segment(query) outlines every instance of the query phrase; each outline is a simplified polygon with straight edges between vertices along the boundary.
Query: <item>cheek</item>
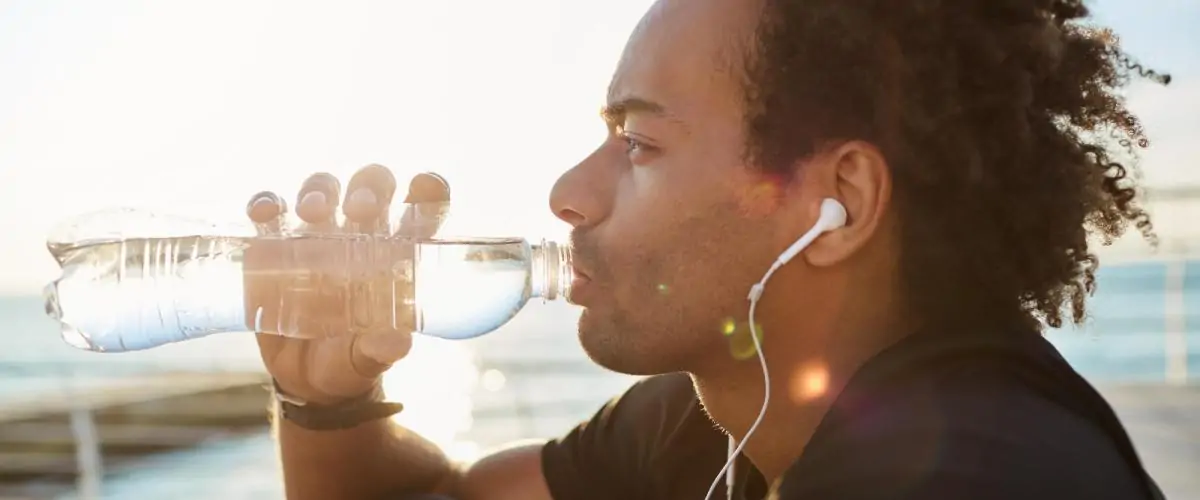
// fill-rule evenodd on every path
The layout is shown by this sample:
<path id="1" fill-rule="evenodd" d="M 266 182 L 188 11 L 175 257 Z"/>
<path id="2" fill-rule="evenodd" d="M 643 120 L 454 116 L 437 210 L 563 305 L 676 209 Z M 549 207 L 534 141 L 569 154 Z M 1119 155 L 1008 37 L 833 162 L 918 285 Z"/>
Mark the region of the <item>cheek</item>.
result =
<path id="1" fill-rule="evenodd" d="M 751 174 L 739 164 L 737 153 L 710 149 L 675 151 L 675 155 L 649 166 L 628 168 L 615 184 L 613 203 L 609 219 L 596 230 L 601 239 L 599 251 L 611 278 L 611 291 L 618 305 L 628 316 L 656 314 L 685 320 L 702 312 L 706 308 L 723 315 L 744 307 L 746 293 L 774 258 L 755 254 L 771 247 L 770 213 L 778 196 L 773 184 Z"/>
<path id="2" fill-rule="evenodd" d="M 770 232 L 761 219 L 744 216 L 738 201 L 727 197 L 718 202 L 693 202 L 661 196 L 643 204 L 644 211 L 623 221 L 613 220 L 612 231 L 604 236 L 611 243 L 605 246 L 605 261 L 611 274 L 614 294 L 618 306 L 640 322 L 667 329 L 677 326 L 704 329 L 703 323 L 709 323 L 716 333 L 727 319 L 739 319 L 746 305 L 745 297 L 749 289 L 770 263 Z"/>

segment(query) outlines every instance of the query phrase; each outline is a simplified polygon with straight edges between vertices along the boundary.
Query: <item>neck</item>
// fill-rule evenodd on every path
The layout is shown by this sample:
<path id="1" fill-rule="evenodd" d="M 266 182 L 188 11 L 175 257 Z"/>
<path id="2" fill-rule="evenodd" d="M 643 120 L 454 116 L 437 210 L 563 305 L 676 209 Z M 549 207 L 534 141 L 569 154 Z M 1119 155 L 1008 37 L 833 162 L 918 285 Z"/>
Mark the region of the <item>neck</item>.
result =
<path id="1" fill-rule="evenodd" d="M 772 482 L 783 473 L 790 464 L 799 458 L 813 433 L 848 377 L 835 375 L 823 362 L 814 360 L 806 363 L 798 363 L 799 368 L 794 374 L 778 369 L 771 369 L 771 394 L 767 411 L 742 450 L 768 482 Z M 761 368 L 752 367 L 732 377 L 707 377 L 694 373 L 693 377 L 696 389 L 708 414 L 738 444 L 742 443 L 759 415 L 763 401 L 763 386 Z M 746 360 L 745 365 L 758 365 L 758 360 Z M 771 367 L 781 364 L 769 361 Z"/>
<path id="2" fill-rule="evenodd" d="M 764 334 L 762 345 L 770 376 L 770 397 L 767 412 L 744 446 L 743 452 L 770 483 L 780 476 L 800 457 L 813 433 L 850 378 L 863 363 L 911 330 L 892 313 L 897 309 L 881 296 L 863 300 L 875 304 L 867 309 L 854 308 L 855 313 L 828 319 L 825 324 L 815 325 L 813 317 L 797 318 L 795 306 L 784 301 L 760 303 L 757 318 L 764 331 L 786 333 L 772 335 Z M 711 418 L 740 444 L 759 415 L 763 401 L 763 373 L 758 355 L 739 361 L 724 356 L 707 369 L 692 372 L 697 392 Z M 804 311 L 838 310 L 838 304 L 814 304 Z M 788 297 L 787 291 L 776 291 L 777 296 Z"/>

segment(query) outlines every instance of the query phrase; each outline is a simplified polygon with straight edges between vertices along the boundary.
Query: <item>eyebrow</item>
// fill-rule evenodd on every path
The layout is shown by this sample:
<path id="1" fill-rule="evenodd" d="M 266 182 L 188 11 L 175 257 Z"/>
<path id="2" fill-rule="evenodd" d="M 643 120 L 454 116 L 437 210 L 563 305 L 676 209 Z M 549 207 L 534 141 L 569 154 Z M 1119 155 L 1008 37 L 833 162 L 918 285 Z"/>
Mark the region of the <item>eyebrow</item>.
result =
<path id="1" fill-rule="evenodd" d="M 670 116 L 663 105 L 653 101 L 636 97 L 631 97 L 612 102 L 602 107 L 600 114 L 603 120 L 612 127 L 620 126 L 623 123 L 626 116 L 631 113 L 645 113 L 665 117 Z"/>

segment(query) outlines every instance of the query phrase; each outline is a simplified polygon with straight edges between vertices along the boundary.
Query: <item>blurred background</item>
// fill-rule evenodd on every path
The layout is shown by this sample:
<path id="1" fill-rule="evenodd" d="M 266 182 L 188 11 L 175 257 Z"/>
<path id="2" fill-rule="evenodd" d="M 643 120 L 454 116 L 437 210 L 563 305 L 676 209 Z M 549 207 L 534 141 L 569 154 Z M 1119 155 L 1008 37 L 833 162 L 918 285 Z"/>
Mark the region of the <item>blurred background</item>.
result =
<path id="1" fill-rule="evenodd" d="M 556 177 L 603 140 L 604 128 L 596 114 L 625 38 L 650 0 L 459 0 L 454 2 L 218 0 L 203 2 L 0 0 L 0 380 L 0 498 L 281 498 L 278 464 L 266 426 L 262 368 L 252 336 L 229 334 L 143 352 L 101 355 L 74 350 L 59 339 L 56 325 L 43 314 L 40 290 L 57 272 L 43 242 L 55 223 L 77 214 L 116 205 L 156 208 L 216 220 L 239 221 L 249 195 L 267 188 L 291 196 L 308 173 L 327 170 L 343 177 L 369 162 L 388 165 L 402 177 L 417 171 L 440 171 L 455 189 L 455 228 L 463 234 L 563 239 L 568 229 L 550 216 L 545 198 Z M 1153 142 L 1142 158 L 1144 180 L 1162 243 L 1155 252 L 1134 236 L 1105 249 L 1099 286 L 1086 327 L 1049 333 L 1070 360 L 1114 401 L 1150 469 L 1172 498 L 1200 498 L 1200 389 L 1200 167 L 1200 58 L 1200 1 L 1096 0 L 1098 20 L 1117 29 L 1127 49 L 1149 66 L 1173 73 L 1172 86 L 1134 85 L 1127 95 Z M 590 365 L 575 341 L 576 308 L 561 303 L 531 304 L 499 332 L 466 343 L 420 339 L 413 354 L 386 375 L 387 390 L 408 407 L 398 418 L 464 460 L 513 439 L 553 436 L 565 431 L 633 380 Z"/>

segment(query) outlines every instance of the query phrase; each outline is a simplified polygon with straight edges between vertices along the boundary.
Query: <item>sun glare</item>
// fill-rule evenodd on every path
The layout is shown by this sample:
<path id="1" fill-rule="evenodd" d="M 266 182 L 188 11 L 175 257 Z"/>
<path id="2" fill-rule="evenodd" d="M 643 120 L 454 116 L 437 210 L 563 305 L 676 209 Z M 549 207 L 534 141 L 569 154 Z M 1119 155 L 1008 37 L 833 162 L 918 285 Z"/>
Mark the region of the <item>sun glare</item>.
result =
<path id="1" fill-rule="evenodd" d="M 471 395 L 479 379 L 479 372 L 464 344 L 416 335 L 412 352 L 384 375 L 383 388 L 389 399 L 402 402 L 406 408 L 392 419 L 436 444 L 455 460 L 470 461 L 478 456 L 479 444 L 459 438 L 462 434 L 470 430 L 473 424 Z"/>
<path id="2" fill-rule="evenodd" d="M 407 408 L 394 419 L 442 447 L 456 459 L 468 461 L 480 454 L 480 445 L 460 437 L 472 429 L 472 395 L 479 383 L 488 391 L 500 390 L 505 383 L 503 374 L 493 371 L 481 373 L 465 343 L 415 333 L 413 351 L 384 376 L 384 388 L 390 398 L 404 403 Z M 525 272 L 480 272 L 491 267 L 464 259 L 471 250 L 452 247 L 440 247 L 423 252 L 417 272 L 417 305 L 426 317 L 427 326 L 449 332 L 473 328 L 480 322 L 487 323 L 498 319 L 508 310 L 506 304 L 512 298 L 496 292 L 505 291 L 519 294 L 524 291 Z"/>

